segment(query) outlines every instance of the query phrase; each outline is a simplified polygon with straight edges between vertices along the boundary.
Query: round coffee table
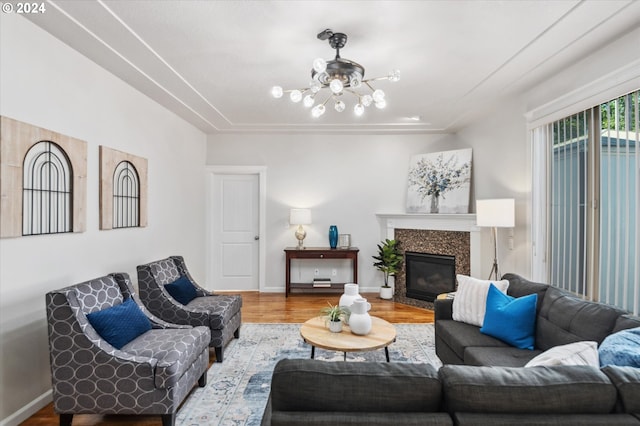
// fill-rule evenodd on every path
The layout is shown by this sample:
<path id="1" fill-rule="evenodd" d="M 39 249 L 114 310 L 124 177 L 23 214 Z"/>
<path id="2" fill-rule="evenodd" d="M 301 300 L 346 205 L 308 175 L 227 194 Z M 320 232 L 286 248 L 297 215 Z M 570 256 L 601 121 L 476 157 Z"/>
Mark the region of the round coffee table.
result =
<path id="1" fill-rule="evenodd" d="M 343 352 L 345 361 L 347 352 L 361 352 L 374 350 L 384 348 L 387 362 L 390 362 L 388 346 L 396 340 L 396 330 L 394 326 L 388 322 L 380 318 L 372 316 L 372 330 L 366 335 L 358 335 L 351 333 L 348 325 L 344 324 L 342 332 L 338 333 L 330 332 L 325 321 L 325 317 L 319 316 L 306 321 L 301 327 L 300 332 L 304 341 L 312 345 L 311 358 L 314 359 L 316 347 Z"/>

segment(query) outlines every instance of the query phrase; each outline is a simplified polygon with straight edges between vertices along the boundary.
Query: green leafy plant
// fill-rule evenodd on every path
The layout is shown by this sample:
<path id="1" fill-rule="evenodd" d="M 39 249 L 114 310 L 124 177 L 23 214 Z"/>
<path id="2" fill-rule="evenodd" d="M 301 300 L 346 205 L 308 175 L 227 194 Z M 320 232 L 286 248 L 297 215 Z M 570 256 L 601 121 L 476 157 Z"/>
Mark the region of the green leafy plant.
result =
<path id="1" fill-rule="evenodd" d="M 346 307 L 344 307 L 337 305 L 332 305 L 328 301 L 328 307 L 321 309 L 321 313 L 326 316 L 328 321 L 333 321 L 335 322 L 340 321 L 350 314 L 350 310 Z"/>
<path id="2" fill-rule="evenodd" d="M 396 276 L 400 269 L 403 258 L 398 247 L 398 241 L 386 239 L 377 245 L 378 249 L 378 256 L 372 256 L 376 261 L 373 265 L 384 274 L 384 281 L 385 283 L 383 287 L 390 287 L 388 283 L 389 276 Z"/>

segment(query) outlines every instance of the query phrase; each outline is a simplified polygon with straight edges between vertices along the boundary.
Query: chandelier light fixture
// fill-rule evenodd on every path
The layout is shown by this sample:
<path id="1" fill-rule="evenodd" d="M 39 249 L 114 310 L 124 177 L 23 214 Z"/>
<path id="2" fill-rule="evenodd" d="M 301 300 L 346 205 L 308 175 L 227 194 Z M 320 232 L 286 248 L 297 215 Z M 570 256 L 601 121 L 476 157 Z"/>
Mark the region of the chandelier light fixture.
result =
<path id="1" fill-rule="evenodd" d="M 317 118 L 325 113 L 327 104 L 332 100 L 334 109 L 338 112 L 344 111 L 346 107 L 343 97 L 346 92 L 352 95 L 358 100 L 352 109 L 357 117 L 363 115 L 365 108 L 374 105 L 382 110 L 386 105 L 385 93 L 380 89 L 376 89 L 370 84 L 375 81 L 386 80 L 397 82 L 400 78 L 400 71 L 396 69 L 390 72 L 387 76 L 364 80 L 365 70 L 363 66 L 353 61 L 340 57 L 340 49 L 346 45 L 347 35 L 343 33 L 335 33 L 329 28 L 316 35 L 319 40 L 327 40 L 332 48 L 336 50 L 335 58 L 327 61 L 319 57 L 313 61 L 309 86 L 301 89 L 284 89 L 280 86 L 274 86 L 271 92 L 274 98 L 281 98 L 287 92 L 291 101 L 295 103 L 302 102 L 305 107 L 310 108 L 312 116 Z"/>

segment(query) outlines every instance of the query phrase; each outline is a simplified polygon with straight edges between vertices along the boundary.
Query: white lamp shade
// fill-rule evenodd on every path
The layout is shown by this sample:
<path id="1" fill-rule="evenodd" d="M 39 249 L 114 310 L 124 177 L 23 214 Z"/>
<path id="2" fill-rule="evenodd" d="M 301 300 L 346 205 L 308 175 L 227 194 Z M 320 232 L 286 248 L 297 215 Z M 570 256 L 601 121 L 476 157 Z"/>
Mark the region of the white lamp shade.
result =
<path id="1" fill-rule="evenodd" d="M 306 225 L 311 224 L 311 209 L 290 209 L 290 216 L 289 223 L 292 225 Z"/>
<path id="2" fill-rule="evenodd" d="M 476 200 L 476 216 L 477 226 L 484 227 L 515 227 L 515 199 L 487 199 L 485 200 Z"/>

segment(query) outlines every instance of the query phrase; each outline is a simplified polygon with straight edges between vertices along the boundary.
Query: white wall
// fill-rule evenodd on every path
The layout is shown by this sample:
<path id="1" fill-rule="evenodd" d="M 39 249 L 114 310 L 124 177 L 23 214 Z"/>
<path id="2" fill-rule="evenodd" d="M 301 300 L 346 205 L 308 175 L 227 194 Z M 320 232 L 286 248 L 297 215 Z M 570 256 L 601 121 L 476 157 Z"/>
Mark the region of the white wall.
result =
<path id="1" fill-rule="evenodd" d="M 51 387 L 44 299 L 46 292 L 116 271 L 128 272 L 136 284 L 136 265 L 174 254 L 183 254 L 196 279 L 204 279 L 204 202 L 204 162 L 206 139 L 204 134 L 18 15 L 1 14 L 0 114 L 88 141 L 87 206 L 87 231 L 83 233 L 25 237 L 0 240 L 0 389 L 1 398 L 0 417 L 7 424 L 16 424 L 26 414 L 48 400 Z M 98 148 L 99 144 L 147 158 L 149 163 L 148 228 L 105 231 L 98 231 Z"/>
<path id="2" fill-rule="evenodd" d="M 271 290 L 284 290 L 285 260 L 283 248 L 296 245 L 293 227 L 287 226 L 289 207 L 307 207 L 311 209 L 313 223 L 305 227 L 307 234 L 305 246 L 328 246 L 328 227 L 333 224 L 337 225 L 339 232 L 351 234 L 353 246 L 359 247 L 359 284 L 365 289 L 376 291 L 383 281 L 382 275 L 373 267 L 371 258 L 376 252 L 376 245 L 380 239 L 380 225 L 376 218 L 375 213 L 405 213 L 407 175 L 410 157 L 417 154 L 470 147 L 474 147 L 472 191 L 479 191 L 479 176 L 491 174 L 497 161 L 512 162 L 522 154 L 516 150 L 503 150 L 499 156 L 491 155 L 474 139 L 463 140 L 453 135 L 277 135 L 210 135 L 208 139 L 207 165 L 258 165 L 267 167 L 267 196 L 266 221 L 267 225 L 266 286 Z M 483 189 L 482 193 L 488 196 L 513 196 L 513 189 L 492 188 Z M 484 275 L 489 273 L 492 261 L 492 252 L 487 252 L 486 256 Z M 503 183 L 512 181 L 505 173 L 499 177 Z M 514 165 L 511 172 L 518 173 L 520 165 Z"/>

